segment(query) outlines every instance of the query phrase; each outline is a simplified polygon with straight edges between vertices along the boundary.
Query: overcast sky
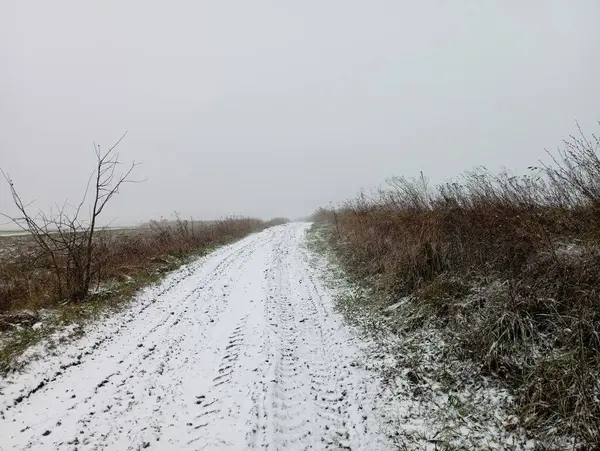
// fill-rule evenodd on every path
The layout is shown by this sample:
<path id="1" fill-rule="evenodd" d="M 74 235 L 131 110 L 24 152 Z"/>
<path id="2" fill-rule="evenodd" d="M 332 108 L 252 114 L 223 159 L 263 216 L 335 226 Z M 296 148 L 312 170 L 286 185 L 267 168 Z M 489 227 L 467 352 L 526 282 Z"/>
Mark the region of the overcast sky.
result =
<path id="1" fill-rule="evenodd" d="M 146 183 L 126 186 L 107 212 L 106 219 L 117 218 L 117 224 L 130 224 L 176 211 L 202 220 L 237 213 L 263 217 L 307 215 L 319 206 L 351 197 L 360 189 L 375 186 L 391 175 L 417 176 L 422 170 L 437 182 L 477 165 L 522 169 L 534 163 L 575 129 L 575 119 L 587 130 L 597 132 L 600 109 L 600 4 L 599 0 L 411 1 L 318 0 L 288 1 L 128 1 L 0 0 L 0 167 L 9 172 L 24 197 L 42 208 L 66 198 L 77 199 L 94 165 L 93 141 L 108 147 L 126 130 L 130 132 L 120 147 L 122 161 L 144 161 L 137 173 Z M 11 212 L 7 185 L 0 187 L 0 212 Z"/>

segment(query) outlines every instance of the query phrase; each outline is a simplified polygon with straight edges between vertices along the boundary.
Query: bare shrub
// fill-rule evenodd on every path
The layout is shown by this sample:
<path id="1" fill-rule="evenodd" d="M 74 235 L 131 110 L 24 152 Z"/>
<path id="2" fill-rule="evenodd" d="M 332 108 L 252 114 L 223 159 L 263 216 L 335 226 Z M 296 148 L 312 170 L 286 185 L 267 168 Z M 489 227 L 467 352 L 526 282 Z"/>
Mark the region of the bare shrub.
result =
<path id="1" fill-rule="evenodd" d="M 130 175 L 136 166 L 135 162 L 120 175 L 116 175 L 116 171 L 120 164 L 119 155 L 114 150 L 125 136 L 124 134 L 119 141 L 105 152 L 101 152 L 100 147 L 96 146 L 96 168 L 89 180 L 80 203 L 70 211 L 67 201 L 55 211 L 46 212 L 40 211 L 35 214 L 29 212 L 29 205 L 24 203 L 19 195 L 13 182 L 8 175 L 3 173 L 10 188 L 14 203 L 20 215 L 12 218 L 6 215 L 16 226 L 29 233 L 37 245 L 35 259 L 49 261 L 55 277 L 55 287 L 58 297 L 66 297 L 71 300 L 82 300 L 87 296 L 92 278 L 97 270 L 96 262 L 101 257 L 93 239 L 97 230 L 97 221 L 107 204 L 123 184 L 131 182 Z M 90 186 L 93 194 L 89 217 L 84 219 L 82 210 L 87 203 Z"/>

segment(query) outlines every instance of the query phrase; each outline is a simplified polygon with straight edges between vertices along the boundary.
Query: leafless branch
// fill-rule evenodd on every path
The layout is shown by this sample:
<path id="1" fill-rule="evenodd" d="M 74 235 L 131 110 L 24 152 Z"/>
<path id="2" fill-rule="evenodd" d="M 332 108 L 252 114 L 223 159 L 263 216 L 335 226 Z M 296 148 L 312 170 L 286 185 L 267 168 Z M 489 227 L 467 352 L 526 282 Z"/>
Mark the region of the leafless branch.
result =
<path id="1" fill-rule="evenodd" d="M 29 213 L 30 204 L 25 204 L 16 190 L 13 182 L 7 173 L 1 171 L 10 188 L 13 201 L 19 213 L 16 217 L 4 213 L 0 214 L 21 229 L 30 233 L 42 253 L 35 258 L 48 258 L 52 263 L 61 297 L 65 290 L 71 300 L 81 300 L 87 295 L 94 272 L 93 263 L 103 259 L 98 253 L 94 239 L 98 218 L 112 197 L 119 192 L 121 185 L 125 183 L 140 183 L 141 181 L 131 179 L 130 176 L 139 163 L 134 162 L 121 174 L 117 176 L 117 170 L 120 165 L 119 154 L 115 150 L 128 133 L 124 133 L 114 145 L 104 152 L 95 143 L 96 164 L 95 171 L 89 176 L 82 198 L 75 207 L 66 200 L 62 205 L 56 204 L 48 212 L 40 211 L 34 214 Z M 93 185 L 94 197 L 88 221 L 82 220 L 81 213 Z"/>

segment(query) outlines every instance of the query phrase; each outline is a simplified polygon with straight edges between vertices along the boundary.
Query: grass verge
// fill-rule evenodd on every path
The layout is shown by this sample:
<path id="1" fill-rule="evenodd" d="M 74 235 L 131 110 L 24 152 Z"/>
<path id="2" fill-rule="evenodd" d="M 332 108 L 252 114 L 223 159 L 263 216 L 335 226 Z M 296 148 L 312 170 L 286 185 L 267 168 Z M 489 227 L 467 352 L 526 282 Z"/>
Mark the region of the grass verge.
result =
<path id="1" fill-rule="evenodd" d="M 557 155 L 550 155 L 550 163 L 530 168 L 530 174 L 519 176 L 504 172 L 496 175 L 484 169 L 466 173 L 455 181 L 431 187 L 424 175 L 417 179 L 392 178 L 386 187 L 371 195 L 362 194 L 335 209 L 323 209 L 315 214 L 315 220 L 327 226 L 328 243 L 346 272 L 369 293 L 348 307 L 352 311 L 360 303 L 385 311 L 392 319 L 385 322 L 397 336 L 409 337 L 434 329 L 444 343 L 440 356 L 440 366 L 466 362 L 455 372 L 457 384 L 484 377 L 503 385 L 511 394 L 510 408 L 519 426 L 544 446 L 561 448 L 564 437 L 569 437 L 572 447 L 584 450 L 600 447 L 600 238 L 600 140 L 582 135 L 568 138 Z"/>
<path id="2" fill-rule="evenodd" d="M 499 450 L 534 449 L 533 441 L 526 436 L 508 408 L 512 400 L 510 393 L 499 384 L 479 373 L 475 364 L 453 357 L 448 346 L 451 336 L 431 322 L 415 324 L 415 313 L 409 297 L 398 298 L 392 305 L 360 277 L 345 268 L 335 247 L 335 229 L 327 225 L 315 223 L 308 233 L 308 246 L 314 254 L 326 259 L 325 281 L 336 295 L 336 308 L 362 337 L 361 342 L 367 345 L 364 369 L 379 373 L 382 383 L 382 396 L 389 400 L 390 408 L 380 417 L 383 431 L 400 450 L 417 449 L 445 450 L 464 449 L 495 449 Z"/>

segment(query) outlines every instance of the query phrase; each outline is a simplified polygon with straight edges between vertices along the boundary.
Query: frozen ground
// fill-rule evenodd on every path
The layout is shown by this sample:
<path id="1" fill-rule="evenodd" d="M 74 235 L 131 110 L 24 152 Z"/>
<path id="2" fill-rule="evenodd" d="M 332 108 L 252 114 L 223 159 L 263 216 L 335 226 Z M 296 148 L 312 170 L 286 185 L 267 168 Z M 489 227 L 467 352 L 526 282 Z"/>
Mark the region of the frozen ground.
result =
<path id="1" fill-rule="evenodd" d="M 308 224 L 292 224 L 275 227 L 225 247 L 170 275 L 166 280 L 142 293 L 128 311 L 114 316 L 88 330 L 83 338 L 61 348 L 57 354 L 31 362 L 23 373 L 0 380 L 0 449 L 87 450 L 91 449 L 240 450 L 257 448 L 275 450 L 318 449 L 386 450 L 394 447 L 381 431 L 382 417 L 394 407 L 384 398 L 377 374 L 364 370 L 362 346 L 333 311 L 332 296 L 317 278 L 319 269 L 310 264 L 304 240 Z"/>

